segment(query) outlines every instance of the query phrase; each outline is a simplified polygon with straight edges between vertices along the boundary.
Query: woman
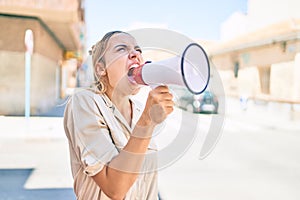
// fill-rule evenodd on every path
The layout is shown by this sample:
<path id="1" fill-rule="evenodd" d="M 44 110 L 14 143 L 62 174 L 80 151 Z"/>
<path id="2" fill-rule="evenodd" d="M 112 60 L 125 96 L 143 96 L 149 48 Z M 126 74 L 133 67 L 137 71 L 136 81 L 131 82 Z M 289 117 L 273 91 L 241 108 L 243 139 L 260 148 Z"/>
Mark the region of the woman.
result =
<path id="1" fill-rule="evenodd" d="M 97 82 L 95 89 L 84 89 L 75 93 L 69 100 L 65 110 L 64 125 L 69 144 L 72 173 L 74 180 L 74 190 L 78 199 L 90 200 L 107 199 L 150 199 L 158 199 L 157 180 L 157 174 L 155 170 L 155 159 L 144 159 L 148 154 L 156 150 L 151 141 L 151 137 L 155 128 L 173 111 L 174 102 L 167 86 L 159 86 L 149 92 L 144 108 L 132 100 L 130 96 L 138 93 L 140 86 L 128 79 L 127 74 L 130 68 L 143 64 L 142 52 L 135 39 L 129 33 L 118 31 L 108 32 L 98 43 L 93 46 L 91 51 L 95 75 Z"/>

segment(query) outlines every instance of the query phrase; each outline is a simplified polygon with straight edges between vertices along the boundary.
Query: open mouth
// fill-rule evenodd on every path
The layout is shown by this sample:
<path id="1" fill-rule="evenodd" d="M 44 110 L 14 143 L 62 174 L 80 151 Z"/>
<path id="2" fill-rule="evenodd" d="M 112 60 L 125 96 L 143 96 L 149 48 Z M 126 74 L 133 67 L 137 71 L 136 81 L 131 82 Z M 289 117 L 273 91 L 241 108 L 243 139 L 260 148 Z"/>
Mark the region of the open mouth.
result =
<path id="1" fill-rule="evenodd" d="M 140 65 L 136 63 L 129 66 L 127 77 L 128 75 L 128 80 L 133 84 L 137 84 L 137 82 L 135 80 L 133 75 L 134 69 L 140 66 Z"/>
<path id="2" fill-rule="evenodd" d="M 134 64 L 130 65 L 130 66 L 128 70 L 128 75 L 130 78 L 133 74 L 133 69 L 138 67 L 141 65 L 137 64 Z"/>
<path id="3" fill-rule="evenodd" d="M 139 67 L 140 65 L 136 63 L 134 64 L 133 64 L 129 66 L 129 70 L 133 68 Z"/>

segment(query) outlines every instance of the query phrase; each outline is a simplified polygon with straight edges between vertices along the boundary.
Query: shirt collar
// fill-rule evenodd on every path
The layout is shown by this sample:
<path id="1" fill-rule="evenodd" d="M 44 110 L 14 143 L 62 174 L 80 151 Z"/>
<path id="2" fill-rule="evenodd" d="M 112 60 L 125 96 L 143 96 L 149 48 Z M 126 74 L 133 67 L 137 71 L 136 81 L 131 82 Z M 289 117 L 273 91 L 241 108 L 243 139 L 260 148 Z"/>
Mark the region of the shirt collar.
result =
<path id="1" fill-rule="evenodd" d="M 131 126 L 129 125 L 123 116 L 113 103 L 106 94 L 103 94 L 101 95 L 107 107 L 110 108 L 115 117 L 119 119 L 122 124 L 127 128 L 130 133 L 134 130 L 133 129 L 135 126 L 141 115 L 142 108 L 130 95 L 129 100 L 131 101 L 132 109 L 133 113 L 131 114 L 133 115 L 132 118 Z"/>
<path id="2" fill-rule="evenodd" d="M 106 94 L 103 94 L 101 95 L 105 103 L 111 110 L 114 115 L 124 126 L 128 131 L 129 133 L 133 133 L 132 132 L 140 117 L 144 108 L 141 102 L 136 100 L 131 96 L 129 98 L 131 102 L 133 114 L 132 119 L 131 126 L 129 126 L 129 125 L 123 116 L 111 101 L 107 96 Z M 152 138 L 150 144 L 149 143 L 148 149 L 155 150 L 155 151 L 158 149 L 157 146 L 155 139 L 156 138 Z M 127 134 L 124 134 L 128 136 L 125 137 L 129 137 Z"/>
<path id="3" fill-rule="evenodd" d="M 108 96 L 104 93 L 100 95 L 102 96 L 102 97 L 107 107 L 108 107 L 113 110 L 115 109 L 115 106 L 114 105 L 109 98 L 110 97 L 106 97 Z"/>

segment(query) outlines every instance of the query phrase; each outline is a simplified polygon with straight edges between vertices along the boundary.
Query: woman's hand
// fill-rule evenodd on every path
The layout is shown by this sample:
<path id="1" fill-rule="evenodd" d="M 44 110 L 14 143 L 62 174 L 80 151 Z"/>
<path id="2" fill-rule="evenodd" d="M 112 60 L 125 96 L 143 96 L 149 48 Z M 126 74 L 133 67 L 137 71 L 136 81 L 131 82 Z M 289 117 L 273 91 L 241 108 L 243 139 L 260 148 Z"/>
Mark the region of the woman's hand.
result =
<path id="1" fill-rule="evenodd" d="M 158 86 L 149 92 L 145 108 L 141 117 L 140 125 L 150 125 L 148 124 L 156 125 L 164 121 L 169 114 L 173 111 L 174 107 L 173 96 L 170 92 L 168 87 L 166 86 Z"/>

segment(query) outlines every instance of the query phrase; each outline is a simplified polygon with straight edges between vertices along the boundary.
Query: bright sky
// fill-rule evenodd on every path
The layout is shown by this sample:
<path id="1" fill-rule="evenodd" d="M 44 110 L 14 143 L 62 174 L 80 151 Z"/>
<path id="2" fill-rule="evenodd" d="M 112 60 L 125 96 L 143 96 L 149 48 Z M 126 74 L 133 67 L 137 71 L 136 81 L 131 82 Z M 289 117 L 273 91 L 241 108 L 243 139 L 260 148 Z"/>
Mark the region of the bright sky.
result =
<path id="1" fill-rule="evenodd" d="M 138 28 L 167 28 L 183 34 L 193 39 L 215 40 L 219 39 L 220 26 L 233 12 L 240 11 L 245 13 L 247 9 L 247 0 L 227 0 L 223 1 L 217 0 L 185 0 L 181 1 L 167 0 L 146 0 L 148 1 L 138 0 L 119 1 L 109 0 L 105 1 L 101 0 L 86 0 L 85 7 L 86 14 L 87 38 L 87 49 L 89 50 L 92 44 L 96 43 L 106 32 L 114 30 L 121 30 L 125 31 Z"/>

